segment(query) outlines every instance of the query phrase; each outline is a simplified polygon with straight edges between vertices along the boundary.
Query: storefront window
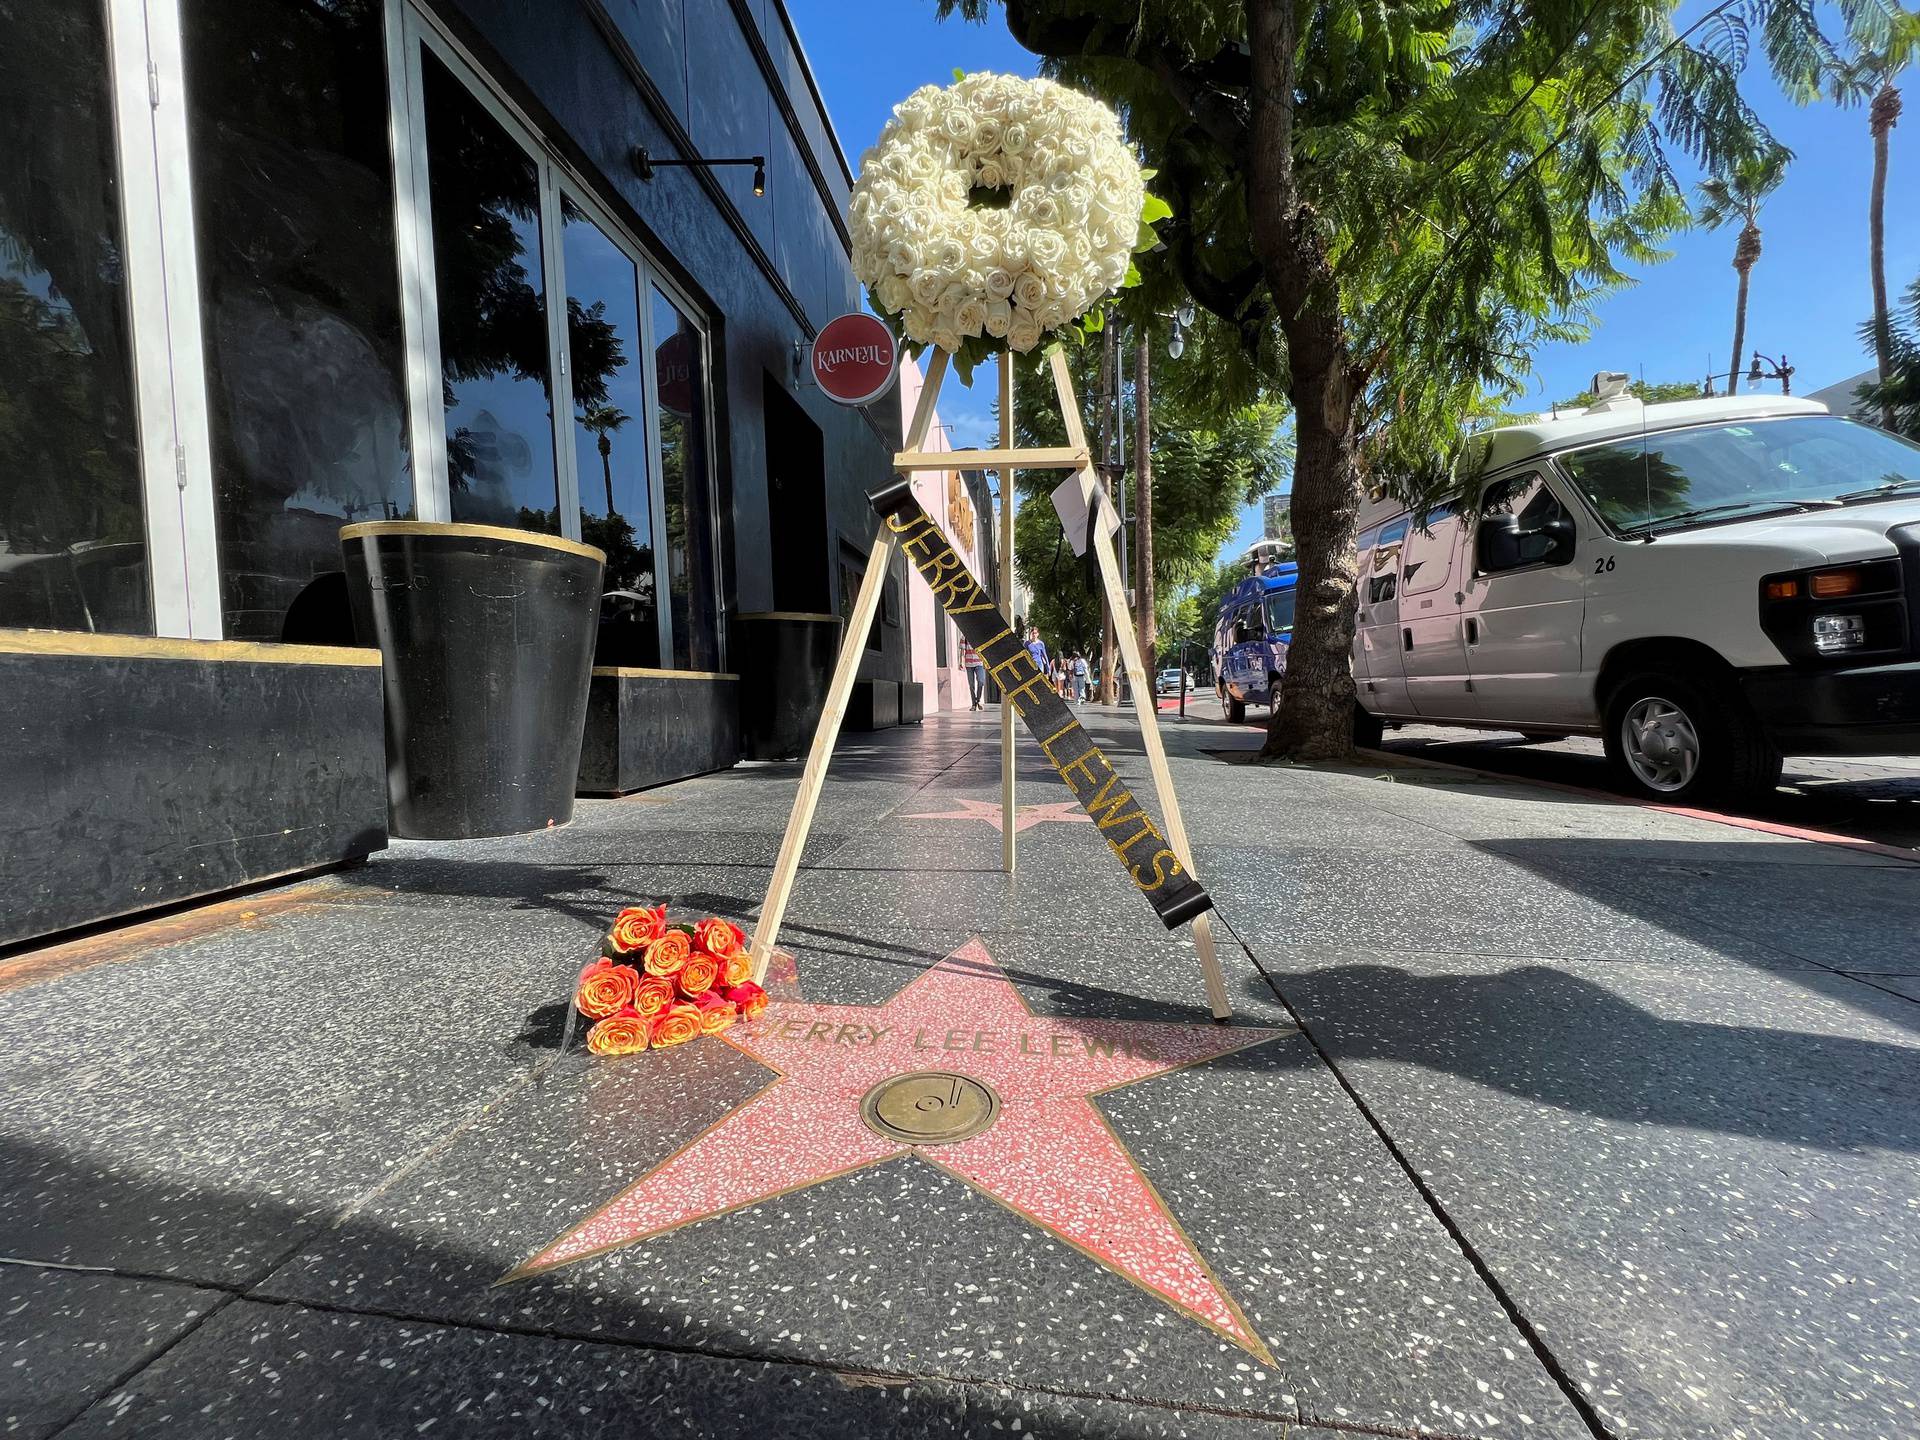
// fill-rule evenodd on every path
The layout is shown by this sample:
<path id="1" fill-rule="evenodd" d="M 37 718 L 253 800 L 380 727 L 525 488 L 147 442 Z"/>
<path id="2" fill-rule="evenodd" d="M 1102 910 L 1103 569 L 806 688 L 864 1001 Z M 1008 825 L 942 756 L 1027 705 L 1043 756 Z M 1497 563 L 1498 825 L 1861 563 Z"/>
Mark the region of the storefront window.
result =
<path id="1" fill-rule="evenodd" d="M 153 632 L 108 54 L 103 11 L 97 0 L 61 4 L 0 4 L 0 248 L 0 625 L 128 633 Z"/>
<path id="2" fill-rule="evenodd" d="M 608 555 L 598 663 L 652 667 L 660 665 L 659 622 L 648 449 L 639 267 L 569 198 L 563 197 L 563 246 L 566 283 L 574 447 L 580 499 L 582 539 Z"/>
<path id="3" fill-rule="evenodd" d="M 380 0 L 201 0 L 182 7 L 224 623 L 228 638 L 278 639 L 289 605 L 316 577 L 341 569 L 338 529 L 346 523 L 411 516 L 412 502 Z"/>
<path id="4" fill-rule="evenodd" d="M 541 245 L 539 173 L 533 160 L 438 58 L 428 51 L 421 58 L 451 514 L 456 522 L 502 525 L 559 533 L 558 486 L 549 382 L 550 351 Z"/>
<path id="5" fill-rule="evenodd" d="M 715 598 L 713 515 L 706 412 L 706 359 L 704 334 L 658 287 L 652 289 L 652 321 L 659 406 L 660 472 L 666 520 L 666 543 L 675 666 L 680 668 L 715 669 L 719 665 L 718 618 Z"/>

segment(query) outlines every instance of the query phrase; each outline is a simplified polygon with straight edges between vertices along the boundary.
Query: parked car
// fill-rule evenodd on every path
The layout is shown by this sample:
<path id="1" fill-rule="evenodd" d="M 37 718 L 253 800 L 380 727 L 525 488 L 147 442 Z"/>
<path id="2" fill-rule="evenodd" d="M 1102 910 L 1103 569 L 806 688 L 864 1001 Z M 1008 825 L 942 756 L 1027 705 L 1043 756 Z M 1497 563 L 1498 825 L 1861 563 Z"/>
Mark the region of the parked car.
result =
<path id="1" fill-rule="evenodd" d="M 1217 620 L 1214 650 L 1217 692 L 1231 722 L 1244 722 L 1247 703 L 1273 705 L 1277 702 L 1280 678 L 1285 672 L 1287 648 L 1291 641 L 1298 576 L 1297 565 L 1291 562 L 1276 563 L 1235 586 L 1221 606 Z"/>
<path id="2" fill-rule="evenodd" d="M 1161 694 L 1178 693 L 1183 687 L 1189 690 L 1194 689 L 1191 673 L 1184 674 L 1179 667 L 1169 667 L 1159 671 L 1156 677 L 1156 691 Z"/>
<path id="3" fill-rule="evenodd" d="M 1645 406 L 1621 393 L 1625 377 L 1597 376 L 1603 398 L 1587 411 L 1493 431 L 1477 439 L 1470 486 L 1417 517 L 1393 502 L 1375 502 L 1360 517 L 1358 615 L 1353 653 L 1357 740 L 1376 743 L 1383 724 L 1417 720 L 1552 736 L 1599 735 L 1625 789 L 1664 801 L 1751 796 L 1777 784 L 1783 756 L 1920 752 L 1920 447 L 1808 401 L 1781 397 L 1720 398 Z"/>

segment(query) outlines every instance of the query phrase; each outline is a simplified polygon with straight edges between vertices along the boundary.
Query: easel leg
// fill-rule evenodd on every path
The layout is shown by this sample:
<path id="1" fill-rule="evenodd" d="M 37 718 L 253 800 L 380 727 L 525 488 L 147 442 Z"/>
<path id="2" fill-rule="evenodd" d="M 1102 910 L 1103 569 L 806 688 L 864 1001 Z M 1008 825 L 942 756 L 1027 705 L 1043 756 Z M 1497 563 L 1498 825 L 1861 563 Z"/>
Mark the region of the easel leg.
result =
<path id="1" fill-rule="evenodd" d="M 1183 867 L 1193 871 L 1191 853 L 1157 722 L 1157 708 L 1152 680 L 1141 657 L 1136 629 L 1125 621 L 1128 610 L 1117 557 L 1105 522 L 1091 525 L 1098 566 L 1115 621 L 1116 638 L 1128 671 L 1143 742 L 1166 827 L 1168 844 Z M 1213 1017 L 1222 1022 L 1232 1017 L 1232 1007 L 1216 953 L 1209 916 L 1202 914 L 1193 923 L 1193 933 Z M 1050 357 L 1070 445 L 1085 446 L 1084 431 L 1064 354 L 1056 347 Z M 1090 463 L 1077 472 L 1088 506 L 1095 506 L 1096 479 Z"/>
<path id="2" fill-rule="evenodd" d="M 1012 703 L 1004 698 L 1001 703 L 1002 825 L 1003 870 L 1010 875 L 1015 871 L 1016 851 L 1017 805 L 1015 767 L 1015 715 Z M 1013 587 L 1013 502 L 1014 466 L 1002 466 L 1000 470 L 1000 527 L 1002 539 L 1000 559 L 1000 595 L 1011 620 Z M 999 358 L 1000 446 L 1006 450 L 1014 447 L 1014 378 L 1011 355 L 1003 351 Z"/>
<path id="3" fill-rule="evenodd" d="M 751 944 L 754 983 L 762 983 L 775 945 L 817 804 L 884 586 L 894 546 L 891 533 L 883 522 L 876 537 L 842 643 L 819 722 Z"/>

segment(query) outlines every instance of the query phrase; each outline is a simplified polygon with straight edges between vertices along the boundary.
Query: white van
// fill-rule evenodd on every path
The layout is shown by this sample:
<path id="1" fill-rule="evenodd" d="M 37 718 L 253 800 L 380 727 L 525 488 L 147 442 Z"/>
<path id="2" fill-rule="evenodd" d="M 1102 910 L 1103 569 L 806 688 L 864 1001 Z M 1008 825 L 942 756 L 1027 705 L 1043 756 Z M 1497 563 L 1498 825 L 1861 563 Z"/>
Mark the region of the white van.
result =
<path id="1" fill-rule="evenodd" d="M 1353 654 L 1359 743 L 1376 743 L 1383 724 L 1414 721 L 1518 731 L 1540 737 L 1599 735 L 1625 787 L 1664 800 L 1753 795 L 1777 784 L 1783 755 L 1920 753 L 1920 447 L 1801 399 L 1743 396 L 1644 406 L 1621 393 L 1624 376 L 1597 376 L 1594 408 L 1478 435 L 1460 497 L 1417 517 L 1389 500 L 1368 505 L 1360 515 L 1358 616 Z"/>

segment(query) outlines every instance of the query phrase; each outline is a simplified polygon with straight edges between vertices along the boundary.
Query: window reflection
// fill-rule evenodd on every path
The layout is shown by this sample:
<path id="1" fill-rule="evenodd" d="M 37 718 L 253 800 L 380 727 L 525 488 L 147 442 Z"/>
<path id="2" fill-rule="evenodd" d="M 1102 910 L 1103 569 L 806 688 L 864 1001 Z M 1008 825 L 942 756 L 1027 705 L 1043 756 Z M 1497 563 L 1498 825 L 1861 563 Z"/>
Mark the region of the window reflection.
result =
<path id="1" fill-rule="evenodd" d="M 106 35 L 101 4 L 72 0 L 65 4 L 0 5 L 0 246 L 0 625 L 151 634 L 152 624 Z"/>
<path id="2" fill-rule="evenodd" d="M 680 668 L 715 669 L 719 662 L 717 605 L 714 596 L 714 538 L 706 412 L 705 340 L 697 326 L 657 288 L 651 289 L 657 391 L 659 399 L 660 473 L 666 520 L 666 544 L 675 665 Z"/>
<path id="3" fill-rule="evenodd" d="M 288 606 L 317 576 L 340 570 L 338 531 L 345 523 L 410 516 L 413 506 L 406 419 L 380 0 L 202 0 L 182 8 L 215 477 L 224 629 L 229 638 L 279 639 Z"/>
<path id="4" fill-rule="evenodd" d="M 549 385 L 549 343 L 541 252 L 539 177 L 534 163 L 484 107 L 430 51 L 421 56 L 452 519 L 559 533 L 557 479 Z"/>
<path id="5" fill-rule="evenodd" d="M 639 277 L 636 265 L 570 199 L 563 197 L 563 229 L 575 458 L 580 494 L 582 538 L 606 552 L 605 594 L 596 660 L 607 665 L 658 666 L 660 659 L 651 498 L 649 483 Z"/>

